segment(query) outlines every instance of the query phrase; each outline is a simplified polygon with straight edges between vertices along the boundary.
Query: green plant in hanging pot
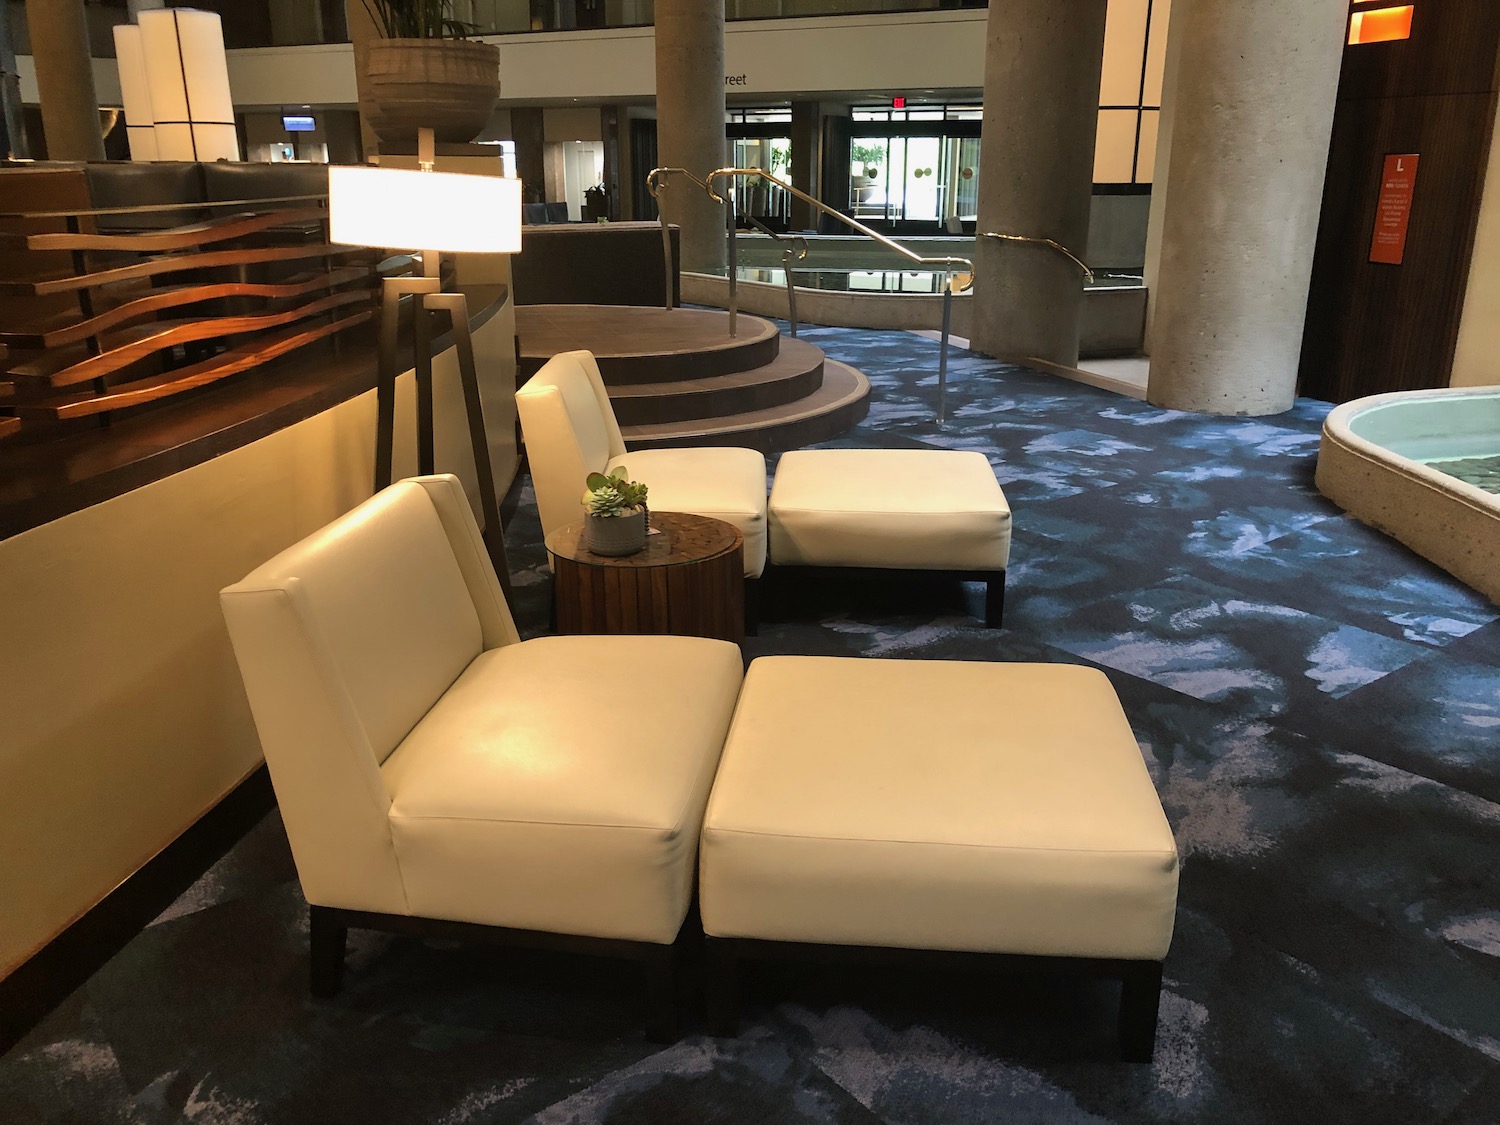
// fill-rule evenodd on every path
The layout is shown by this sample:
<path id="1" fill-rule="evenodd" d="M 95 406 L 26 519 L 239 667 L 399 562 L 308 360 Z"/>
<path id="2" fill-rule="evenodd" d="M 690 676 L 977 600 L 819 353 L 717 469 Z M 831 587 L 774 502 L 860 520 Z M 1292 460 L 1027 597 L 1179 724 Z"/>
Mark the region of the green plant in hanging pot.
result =
<path id="1" fill-rule="evenodd" d="M 418 128 L 433 128 L 437 142 L 468 143 L 485 128 L 499 96 L 499 47 L 470 39 L 479 28 L 454 18 L 454 0 L 362 0 L 380 38 L 370 43 L 359 76 L 360 108 L 385 149 L 414 151 Z"/>
<path id="2" fill-rule="evenodd" d="M 622 464 L 608 474 L 592 473 L 588 475 L 583 500 L 585 515 L 582 545 L 595 554 L 617 556 L 632 554 L 644 548 L 648 528 L 647 485 L 630 480 Z"/>

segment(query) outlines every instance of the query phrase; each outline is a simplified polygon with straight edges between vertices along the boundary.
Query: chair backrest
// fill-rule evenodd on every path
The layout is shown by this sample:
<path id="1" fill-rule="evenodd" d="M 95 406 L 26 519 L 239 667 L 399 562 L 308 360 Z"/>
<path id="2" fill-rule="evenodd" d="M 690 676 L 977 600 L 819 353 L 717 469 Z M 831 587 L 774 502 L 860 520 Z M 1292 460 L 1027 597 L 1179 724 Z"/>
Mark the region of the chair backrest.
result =
<path id="1" fill-rule="evenodd" d="M 449 476 L 400 481 L 220 592 L 223 610 L 306 896 L 316 904 L 397 913 L 407 911 L 388 826 L 390 799 L 378 767 L 481 651 L 516 640 L 515 628 L 488 560 L 472 512 L 456 478 Z"/>
<path id="2" fill-rule="evenodd" d="M 583 517 L 582 498 L 588 473 L 602 471 L 611 460 L 627 452 L 598 367 L 591 352 L 580 350 L 556 354 L 515 393 L 526 451 L 544 534 Z"/>

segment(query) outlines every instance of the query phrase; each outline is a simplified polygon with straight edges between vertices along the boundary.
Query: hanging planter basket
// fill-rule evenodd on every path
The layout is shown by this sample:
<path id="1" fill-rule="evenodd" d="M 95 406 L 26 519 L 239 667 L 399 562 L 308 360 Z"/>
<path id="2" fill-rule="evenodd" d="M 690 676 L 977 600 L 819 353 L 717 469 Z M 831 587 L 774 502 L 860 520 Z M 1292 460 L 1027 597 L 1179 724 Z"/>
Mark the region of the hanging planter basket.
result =
<path id="1" fill-rule="evenodd" d="M 499 96 L 499 47 L 493 44 L 459 39 L 394 39 L 378 39 L 369 45 L 365 70 L 360 85 L 360 110 L 385 149 L 415 151 L 418 128 L 433 128 L 437 142 L 468 143 L 486 127 Z"/>

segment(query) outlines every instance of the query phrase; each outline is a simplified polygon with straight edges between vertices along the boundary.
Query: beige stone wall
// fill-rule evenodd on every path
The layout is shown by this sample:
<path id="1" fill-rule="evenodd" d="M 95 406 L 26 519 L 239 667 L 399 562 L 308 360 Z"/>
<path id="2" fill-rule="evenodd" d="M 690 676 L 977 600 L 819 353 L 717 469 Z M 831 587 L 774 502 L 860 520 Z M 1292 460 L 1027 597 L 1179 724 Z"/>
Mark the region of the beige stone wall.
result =
<path id="1" fill-rule="evenodd" d="M 369 496 L 373 468 L 374 394 L 370 392 L 235 451 L 0 542 L 0 587 L 11 591 L 0 636 L 0 733 L 0 977 L 7 973 L 152 857 L 260 763 L 259 748 L 217 604 L 217 590 Z M 514 316 L 509 304 L 474 334 L 497 475 L 503 488 L 514 473 Z M 457 467 L 474 502 L 478 499 L 453 353 L 435 359 L 438 465 Z M 408 373 L 399 385 L 396 473 L 414 472 L 412 379 Z"/>
<path id="2" fill-rule="evenodd" d="M 1484 195 L 1482 201 L 1463 314 L 1450 384 L 1456 387 L 1500 384 L 1500 127 L 1491 143 Z"/>

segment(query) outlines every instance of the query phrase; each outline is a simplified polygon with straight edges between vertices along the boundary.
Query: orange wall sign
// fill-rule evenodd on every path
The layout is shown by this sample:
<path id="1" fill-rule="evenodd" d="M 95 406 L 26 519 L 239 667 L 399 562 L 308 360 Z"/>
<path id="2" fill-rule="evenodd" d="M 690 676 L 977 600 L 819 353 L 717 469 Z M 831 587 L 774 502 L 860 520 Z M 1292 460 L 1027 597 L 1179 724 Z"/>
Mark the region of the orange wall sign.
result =
<path id="1" fill-rule="evenodd" d="M 1373 263 L 1400 265 L 1403 261 L 1419 159 L 1419 154 L 1394 154 L 1385 156 L 1369 260 Z"/>

